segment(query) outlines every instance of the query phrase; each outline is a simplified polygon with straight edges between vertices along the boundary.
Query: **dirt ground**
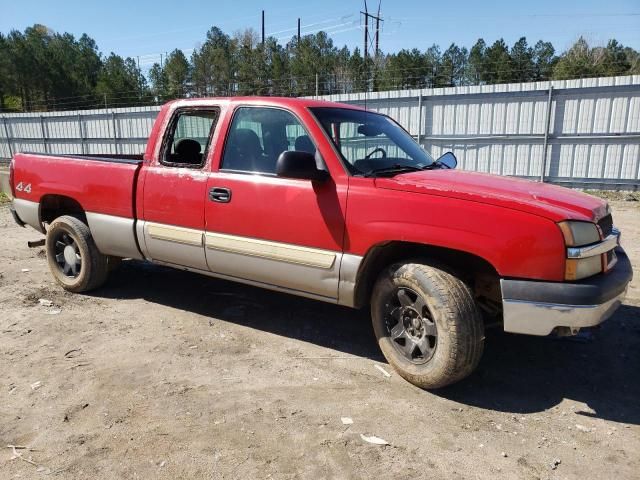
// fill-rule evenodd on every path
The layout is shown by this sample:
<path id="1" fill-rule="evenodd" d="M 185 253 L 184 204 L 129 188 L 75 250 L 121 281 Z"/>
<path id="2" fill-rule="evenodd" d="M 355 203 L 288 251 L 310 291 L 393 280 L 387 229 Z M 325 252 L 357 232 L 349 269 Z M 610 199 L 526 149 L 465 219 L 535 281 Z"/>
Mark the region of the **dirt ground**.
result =
<path id="1" fill-rule="evenodd" d="M 374 365 L 393 372 L 381 356 L 365 313 L 136 262 L 126 262 L 105 287 L 90 295 L 70 295 L 57 286 L 48 272 L 43 249 L 27 249 L 26 241 L 40 238 L 38 233 L 15 226 L 5 204 L 0 211 L 0 478 L 147 479 L 352 478 L 517 479 L 639 479 L 640 472 L 640 273 L 631 287 L 626 304 L 596 332 L 570 340 L 519 336 L 493 331 L 487 334 L 485 355 L 476 373 L 466 381 L 440 392 L 420 391 L 393 373 L 388 379 Z M 614 216 L 636 269 L 640 272 L 640 202 L 613 202 Z M 360 435 L 375 435 L 389 441 L 389 446 L 370 445 Z M 25 446 L 18 459 L 7 445 Z M 344 426 L 340 417 L 351 417 L 353 424 Z M 53 306 L 40 305 L 39 299 L 52 300 Z"/>

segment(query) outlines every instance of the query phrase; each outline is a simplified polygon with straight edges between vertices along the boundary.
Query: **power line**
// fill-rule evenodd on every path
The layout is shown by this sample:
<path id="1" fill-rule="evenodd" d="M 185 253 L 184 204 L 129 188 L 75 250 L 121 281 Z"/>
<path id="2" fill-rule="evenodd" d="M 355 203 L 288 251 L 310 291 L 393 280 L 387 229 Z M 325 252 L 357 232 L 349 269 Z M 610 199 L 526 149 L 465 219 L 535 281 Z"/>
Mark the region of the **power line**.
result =
<path id="1" fill-rule="evenodd" d="M 340 74 L 335 71 L 320 72 L 318 82 L 315 75 L 287 76 L 279 78 L 269 78 L 244 80 L 236 78 L 230 78 L 226 85 L 227 96 L 235 96 L 240 91 L 260 93 L 268 95 L 278 94 L 295 95 L 311 95 L 317 83 L 323 94 L 338 93 L 348 93 L 356 91 L 354 87 L 370 81 L 366 67 L 358 70 Z M 391 69 L 382 73 L 382 87 L 373 85 L 373 90 L 392 90 L 412 88 L 435 88 L 449 85 L 462 86 L 478 84 L 468 75 L 478 73 L 468 65 L 454 71 L 435 67 L 429 68 L 419 67 L 399 69 Z M 46 101 L 32 101 L 24 106 L 31 110 L 68 109 L 104 108 L 103 95 L 89 95 L 70 97 L 65 102 L 63 97 Z M 153 92 L 141 92 L 136 90 L 118 92 L 107 97 L 109 107 L 132 105 L 154 104 Z M 486 75 L 497 75 L 503 73 L 532 73 L 530 68 L 518 69 L 503 68 L 482 71 Z M 520 83 L 512 78 L 504 81 L 492 82 L 480 82 L 479 84 Z M 592 74 L 582 74 L 574 78 L 591 78 L 603 76 L 597 72 Z M 206 95 L 211 84 L 205 86 L 205 90 L 194 90 L 200 95 L 203 91 Z M 550 77 L 544 76 L 537 81 L 547 81 Z M 178 97 L 191 95 L 192 91 Z M 164 101 L 174 97 L 169 96 L 162 99 Z"/>
<path id="2" fill-rule="evenodd" d="M 348 19 L 354 16 L 354 14 L 347 14 L 349 15 L 344 15 L 337 17 L 328 18 L 317 22 L 311 23 L 305 25 L 301 25 L 302 28 L 318 27 L 318 26 L 338 21 L 343 22 Z M 295 32 L 296 28 L 297 27 L 293 27 L 271 32 L 267 35 L 272 36 L 277 35 L 288 32 Z M 300 18 L 297 19 L 300 20 Z"/>

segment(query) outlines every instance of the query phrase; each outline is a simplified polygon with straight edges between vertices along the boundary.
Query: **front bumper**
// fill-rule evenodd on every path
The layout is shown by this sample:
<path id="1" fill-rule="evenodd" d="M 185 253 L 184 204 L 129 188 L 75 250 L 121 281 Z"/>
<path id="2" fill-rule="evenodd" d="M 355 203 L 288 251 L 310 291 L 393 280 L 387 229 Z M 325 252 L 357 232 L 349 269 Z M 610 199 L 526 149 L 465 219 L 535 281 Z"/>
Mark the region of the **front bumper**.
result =
<path id="1" fill-rule="evenodd" d="M 551 333 L 556 327 L 565 327 L 573 331 L 582 328 L 598 325 L 610 317 L 621 304 L 633 275 L 630 261 L 622 248 L 616 248 L 618 262 L 611 271 L 575 283 L 557 282 L 544 282 L 521 280 L 501 280 L 504 322 L 504 330 L 508 332 L 545 336 Z"/>

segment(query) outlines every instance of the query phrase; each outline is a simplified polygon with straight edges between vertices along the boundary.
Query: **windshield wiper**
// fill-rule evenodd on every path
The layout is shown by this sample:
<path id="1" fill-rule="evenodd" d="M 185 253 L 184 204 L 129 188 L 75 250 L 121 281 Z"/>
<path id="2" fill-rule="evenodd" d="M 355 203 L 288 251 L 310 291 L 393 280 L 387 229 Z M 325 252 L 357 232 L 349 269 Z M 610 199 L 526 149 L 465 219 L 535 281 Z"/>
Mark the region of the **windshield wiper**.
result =
<path id="1" fill-rule="evenodd" d="M 393 175 L 417 171 L 422 171 L 424 168 L 413 166 L 396 164 L 391 166 L 372 169 L 362 174 L 365 177 L 373 177 L 378 175 L 389 174 Z"/>
<path id="2" fill-rule="evenodd" d="M 431 164 L 427 165 L 421 169 L 424 170 L 431 170 L 436 169 L 449 168 L 445 166 L 437 160 L 434 160 Z"/>

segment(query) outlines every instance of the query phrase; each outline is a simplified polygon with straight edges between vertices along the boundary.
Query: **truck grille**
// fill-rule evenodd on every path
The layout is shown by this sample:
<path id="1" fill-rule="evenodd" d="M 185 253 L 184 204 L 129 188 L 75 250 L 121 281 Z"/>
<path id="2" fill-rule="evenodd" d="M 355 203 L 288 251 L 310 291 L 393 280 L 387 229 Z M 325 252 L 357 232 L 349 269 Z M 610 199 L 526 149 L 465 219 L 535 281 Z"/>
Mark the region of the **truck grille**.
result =
<path id="1" fill-rule="evenodd" d="M 613 225 L 612 215 L 608 214 L 598 221 L 598 225 L 600 228 L 602 232 L 604 239 L 612 233 Z"/>

